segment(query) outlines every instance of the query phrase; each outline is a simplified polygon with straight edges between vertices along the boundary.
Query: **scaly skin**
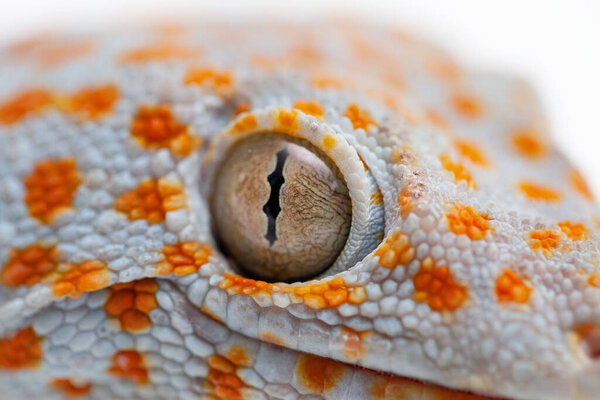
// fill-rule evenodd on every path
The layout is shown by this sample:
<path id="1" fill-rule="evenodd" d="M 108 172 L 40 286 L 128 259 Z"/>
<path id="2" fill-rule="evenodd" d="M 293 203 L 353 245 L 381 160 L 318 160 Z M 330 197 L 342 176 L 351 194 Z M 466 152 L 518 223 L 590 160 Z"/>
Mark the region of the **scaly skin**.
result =
<path id="1" fill-rule="evenodd" d="M 441 51 L 403 33 L 334 24 L 301 27 L 281 24 L 234 25 L 199 22 L 196 26 L 151 28 L 98 35 L 44 36 L 4 49 L 0 57 L 0 392 L 3 399 L 83 397 L 95 398 L 268 399 L 442 399 L 497 397 L 521 399 L 589 399 L 598 398 L 600 315 L 598 210 L 582 177 L 549 141 L 545 122 L 529 88 L 519 80 L 468 72 Z M 363 244 L 382 242 L 348 269 L 329 270 L 309 283 L 273 284 L 242 278 L 222 255 L 211 232 L 207 200 L 212 175 L 229 146 L 246 135 L 267 130 L 308 139 L 336 162 L 348 185 L 353 207 L 352 233 L 363 240 L 349 242 L 345 250 L 358 251 Z M 377 232 L 375 221 L 384 212 L 385 232 Z"/>

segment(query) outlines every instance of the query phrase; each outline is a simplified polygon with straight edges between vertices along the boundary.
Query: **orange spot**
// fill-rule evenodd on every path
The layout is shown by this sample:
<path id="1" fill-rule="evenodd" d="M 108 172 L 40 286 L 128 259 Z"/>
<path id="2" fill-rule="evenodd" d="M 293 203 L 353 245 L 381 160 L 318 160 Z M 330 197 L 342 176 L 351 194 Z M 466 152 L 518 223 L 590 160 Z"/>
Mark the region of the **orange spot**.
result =
<path id="1" fill-rule="evenodd" d="M 296 374 L 298 382 L 312 393 L 317 394 L 321 394 L 325 393 L 334 387 L 339 383 L 346 371 L 347 367 L 342 363 L 329 359 L 307 354 L 301 354 L 298 359 L 296 367 Z"/>
<path id="2" fill-rule="evenodd" d="M 287 293 L 302 299 L 305 304 L 314 309 L 319 309 L 331 307 L 336 307 L 344 303 L 360 304 L 366 300 L 366 294 L 364 288 L 359 286 L 355 287 L 348 287 L 341 278 L 337 278 L 320 283 L 313 283 L 309 282 L 301 286 L 294 286 L 281 283 L 274 284 L 241 277 L 226 272 L 224 280 L 220 282 L 219 287 L 227 291 L 231 294 L 243 294 L 256 296 L 263 295 L 269 295 L 273 292 L 278 292 Z"/>
<path id="3" fill-rule="evenodd" d="M 70 42 L 58 43 L 41 50 L 38 57 L 38 61 L 43 68 L 52 68 L 57 66 L 84 56 L 90 53 L 93 48 L 93 42 L 90 40 L 81 40 L 77 42 Z"/>
<path id="4" fill-rule="evenodd" d="M 138 111 L 133 120 L 130 129 L 131 134 L 138 142 L 143 147 L 154 150 L 161 148 L 169 148 L 173 153 L 184 156 L 188 155 L 202 144 L 201 138 L 191 135 L 187 126 L 176 120 L 169 106 L 163 105 L 152 106 L 144 105 L 139 107 Z"/>
<path id="5" fill-rule="evenodd" d="M 121 350 L 114 354 L 112 358 L 112 366 L 108 368 L 108 372 L 113 375 L 120 378 L 127 379 L 137 384 L 145 384 L 148 380 L 148 371 L 142 356 L 137 350 Z"/>
<path id="6" fill-rule="evenodd" d="M 556 231 L 548 230 L 536 230 L 531 232 L 530 233 L 530 246 L 533 250 L 538 251 L 543 251 L 546 256 L 548 256 L 559 246 L 561 239 L 560 233 Z"/>
<path id="7" fill-rule="evenodd" d="M 441 387 L 406 378 L 381 376 L 374 379 L 369 389 L 373 400 L 405 400 L 412 399 L 435 400 L 493 400 L 492 398 L 477 395 Z"/>
<path id="8" fill-rule="evenodd" d="M 451 103 L 456 112 L 465 117 L 470 119 L 474 119 L 480 117 L 483 113 L 484 109 L 480 101 L 476 98 L 470 95 L 462 94 L 458 94 L 452 97 Z"/>
<path id="9" fill-rule="evenodd" d="M 324 149 L 331 150 L 336 145 L 337 141 L 337 140 L 332 134 L 326 133 L 323 139 L 323 146 L 326 148 Z"/>
<path id="10" fill-rule="evenodd" d="M 350 360 L 356 360 L 363 356 L 365 351 L 362 345 L 363 336 L 368 334 L 371 332 L 357 332 L 347 327 L 343 326 L 341 332 L 342 332 L 343 346 L 342 350 L 345 357 Z"/>
<path id="11" fill-rule="evenodd" d="M 297 111 L 293 109 L 280 109 L 277 117 L 277 121 L 279 126 L 279 130 L 284 133 L 294 134 L 298 130 L 298 125 L 296 117 L 297 117 Z"/>
<path id="12" fill-rule="evenodd" d="M 587 228 L 584 224 L 580 223 L 573 223 L 570 221 L 562 221 L 557 224 L 560 228 L 563 233 L 573 241 L 582 240 L 586 240 L 588 236 Z"/>
<path id="13" fill-rule="evenodd" d="M 49 223 L 59 213 L 71 207 L 76 190 L 81 181 L 73 158 L 65 158 L 57 160 L 45 159 L 40 161 L 35 165 L 34 169 L 24 180 L 24 185 L 26 189 L 24 200 L 28 207 L 31 215 L 45 223 Z"/>
<path id="14" fill-rule="evenodd" d="M 42 356 L 41 338 L 35 332 L 31 326 L 17 331 L 14 335 L 4 338 L 0 338 L 0 368 L 14 370 L 24 368 L 33 368 L 38 364 Z"/>
<path id="15" fill-rule="evenodd" d="M 329 75 L 316 75 L 311 79 L 311 83 L 315 86 L 321 89 L 333 88 L 338 89 L 342 88 L 343 84 L 341 80 Z"/>
<path id="16" fill-rule="evenodd" d="M 375 120 L 372 119 L 368 111 L 360 108 L 355 102 L 349 105 L 344 114 L 345 117 L 349 118 L 352 124 L 354 129 L 363 129 L 367 131 L 370 125 L 378 126 Z"/>
<path id="17" fill-rule="evenodd" d="M 133 190 L 125 193 L 118 198 L 115 203 L 115 208 L 119 211 L 127 214 L 128 218 L 132 220 L 146 219 L 149 223 L 161 223 L 165 218 L 167 212 L 187 207 L 186 206 L 186 199 L 183 190 L 183 184 L 175 179 L 162 178 L 158 180 L 148 179 L 143 181 Z"/>
<path id="18" fill-rule="evenodd" d="M 316 100 L 306 101 L 302 99 L 298 99 L 293 108 L 300 110 L 306 114 L 311 115 L 319 119 L 323 119 L 324 112 L 322 107 Z"/>
<path id="19" fill-rule="evenodd" d="M 233 134 L 249 131 L 255 129 L 257 125 L 256 117 L 252 114 L 246 114 L 235 121 L 232 126 L 229 132 Z"/>
<path id="20" fill-rule="evenodd" d="M 415 249 L 410 246 L 410 241 L 407 235 L 399 231 L 397 231 L 387 238 L 385 242 L 381 244 L 374 254 L 375 256 L 379 256 L 379 264 L 388 268 L 393 268 L 399 265 L 407 266 L 415 257 Z"/>
<path id="21" fill-rule="evenodd" d="M 20 121 L 27 116 L 38 113 L 49 106 L 53 104 L 53 94 L 49 91 L 42 88 L 36 89 L 29 89 L 18 93 L 0 103 L 0 124 L 12 124 Z"/>
<path id="22" fill-rule="evenodd" d="M 466 206 L 458 204 L 455 204 L 453 209 L 446 215 L 448 221 L 449 229 L 456 234 L 465 234 L 472 240 L 480 240 L 484 238 L 488 232 L 493 230 L 489 225 L 490 218 L 487 214 L 478 212 L 471 206 Z"/>
<path id="23" fill-rule="evenodd" d="M 110 113 L 119 96 L 119 91 L 116 85 L 112 84 L 88 87 L 78 91 L 68 98 L 65 105 L 67 111 L 73 113 L 77 114 L 87 119 L 96 119 Z"/>
<path id="24" fill-rule="evenodd" d="M 199 54 L 198 50 L 187 47 L 170 42 L 163 42 L 148 46 L 130 50 L 122 54 L 119 60 L 124 63 L 141 63 L 174 60 L 182 60 L 189 59 Z"/>
<path id="25" fill-rule="evenodd" d="M 59 254 L 58 250 L 55 246 L 47 247 L 40 244 L 34 244 L 22 249 L 11 249 L 9 253 L 9 260 L 5 265 L 0 275 L 0 281 L 5 285 L 9 287 L 14 287 L 22 285 L 26 285 L 31 286 L 38 282 L 57 268 L 59 261 Z"/>
<path id="26" fill-rule="evenodd" d="M 553 188 L 547 186 L 541 185 L 531 182 L 526 181 L 522 181 L 519 185 L 520 189 L 525 196 L 533 200 L 537 200 L 551 202 L 555 202 L 561 200 L 561 194 Z"/>
<path id="27" fill-rule="evenodd" d="M 448 171 L 453 173 L 455 178 L 455 182 L 457 183 L 463 180 L 467 183 L 468 186 L 473 188 L 476 186 L 475 183 L 472 179 L 470 171 L 463 165 L 457 162 L 454 162 L 448 154 L 444 153 L 439 156 L 441 162 L 443 167 Z"/>
<path id="28" fill-rule="evenodd" d="M 465 140 L 455 140 L 454 144 L 459 152 L 463 157 L 469 159 L 473 163 L 483 167 L 488 166 L 489 164 L 488 160 L 483 151 L 478 145 L 472 142 Z"/>
<path id="29" fill-rule="evenodd" d="M 428 109 L 426 112 L 426 116 L 429 121 L 430 122 L 435 126 L 443 130 L 449 129 L 448 128 L 448 122 L 441 114 L 436 111 L 432 109 Z"/>
<path id="30" fill-rule="evenodd" d="M 74 264 L 65 264 L 65 271 L 60 271 L 51 287 L 55 296 L 62 297 L 68 295 L 72 297 L 76 297 L 85 292 L 95 291 L 106 287 L 111 283 L 111 279 L 109 271 L 105 263 L 99 260 L 89 260 L 78 265 Z"/>
<path id="31" fill-rule="evenodd" d="M 588 279 L 588 284 L 594 287 L 599 288 L 600 288 L 600 273 L 595 273 L 591 275 L 590 275 Z"/>
<path id="32" fill-rule="evenodd" d="M 209 369 L 207 380 L 214 393 L 221 399 L 232 400 L 242 399 L 240 390 L 247 386 L 245 384 L 236 374 L 237 367 L 234 363 L 219 355 L 213 355 L 208 359 Z"/>
<path id="33" fill-rule="evenodd" d="M 234 345 L 230 347 L 230 348 L 227 354 L 227 358 L 233 363 L 237 365 L 244 366 L 250 366 L 250 356 L 244 347 L 240 345 Z"/>
<path id="34" fill-rule="evenodd" d="M 164 275 L 172 273 L 179 276 L 196 273 L 203 265 L 207 263 L 209 258 L 212 253 L 210 246 L 194 242 L 185 242 L 177 244 L 164 246 L 162 251 L 166 260 L 158 264 L 157 275 Z"/>
<path id="35" fill-rule="evenodd" d="M 237 105 L 234 111 L 234 115 L 236 115 L 236 116 L 250 111 L 250 105 L 247 101 L 243 101 L 238 104 Z"/>
<path id="36" fill-rule="evenodd" d="M 212 68 L 190 68 L 187 73 L 184 79 L 184 84 L 206 85 L 210 85 L 216 93 L 222 96 L 227 96 L 232 94 L 234 86 L 234 80 L 233 73 L 228 70 L 220 70 Z"/>
<path id="37" fill-rule="evenodd" d="M 594 201 L 594 196 L 592 192 L 584 178 L 579 171 L 573 168 L 570 172 L 568 179 L 570 183 L 579 194 L 586 199 L 590 201 Z"/>
<path id="38" fill-rule="evenodd" d="M 371 194 L 370 199 L 370 203 L 372 204 L 379 205 L 383 204 L 383 199 L 381 191 L 378 189 L 377 189 Z"/>
<path id="39" fill-rule="evenodd" d="M 91 383 L 82 381 L 74 381 L 70 379 L 66 378 L 56 378 L 51 381 L 50 386 L 56 390 L 60 391 L 68 397 L 75 397 L 84 396 L 88 395 L 92 387 Z"/>
<path id="40" fill-rule="evenodd" d="M 520 128 L 514 131 L 511 134 L 513 144 L 518 154 L 531 159 L 537 159 L 544 156 L 547 152 L 546 144 L 542 140 L 541 136 L 538 131 L 528 128 Z"/>
<path id="41" fill-rule="evenodd" d="M 157 305 L 155 294 L 158 289 L 158 285 L 155 279 L 147 278 L 125 284 L 115 284 L 110 289 L 110 294 L 105 306 L 105 312 L 111 317 L 119 319 L 121 328 L 130 332 L 137 332 L 146 330 L 151 324 L 149 314 Z"/>
<path id="42" fill-rule="evenodd" d="M 398 196 L 398 203 L 400 207 L 401 213 L 401 218 L 406 218 L 411 211 L 414 205 L 413 202 L 413 195 L 410 190 L 407 184 L 403 189 Z"/>
<path id="43" fill-rule="evenodd" d="M 514 271 L 504 268 L 502 274 L 497 277 L 495 291 L 500 302 L 511 302 L 526 303 L 529 299 L 532 289 L 524 283 L 520 276 L 517 275 Z"/>
<path id="44" fill-rule="evenodd" d="M 414 299 L 419 302 L 426 302 L 432 310 L 440 312 L 446 310 L 453 311 L 461 307 L 467 297 L 465 285 L 455 282 L 451 272 L 447 266 L 436 266 L 434 261 L 431 257 L 427 257 L 421 263 L 420 269 L 413 279 L 415 290 Z"/>

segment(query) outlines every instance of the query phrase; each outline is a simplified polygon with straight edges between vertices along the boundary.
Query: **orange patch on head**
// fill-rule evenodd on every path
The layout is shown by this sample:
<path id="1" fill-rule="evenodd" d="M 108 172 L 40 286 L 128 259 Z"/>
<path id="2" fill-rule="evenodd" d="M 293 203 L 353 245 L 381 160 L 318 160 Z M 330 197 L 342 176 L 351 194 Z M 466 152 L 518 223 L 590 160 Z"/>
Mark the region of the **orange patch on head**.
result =
<path id="1" fill-rule="evenodd" d="M 568 178 L 569 181 L 572 186 L 581 196 L 590 201 L 594 201 L 594 196 L 591 190 L 586 181 L 579 171 L 573 168 L 570 172 Z"/>
<path id="2" fill-rule="evenodd" d="M 294 108 L 300 110 L 306 114 L 311 115 L 319 119 L 323 119 L 324 111 L 320 104 L 315 100 L 306 101 L 302 99 L 300 99 L 294 104 Z"/>
<path id="3" fill-rule="evenodd" d="M 118 198 L 115 203 L 115 208 L 119 211 L 127 214 L 128 218 L 132 220 L 146 219 L 149 223 L 160 223 L 164 221 L 167 212 L 172 211 L 186 207 L 186 200 L 182 183 L 174 179 L 162 178 L 158 180 L 148 179 L 143 181 L 133 190 L 125 193 Z"/>
<path id="4" fill-rule="evenodd" d="M 138 111 L 133 120 L 130 129 L 131 134 L 138 142 L 143 147 L 154 150 L 161 148 L 168 148 L 174 153 L 179 155 L 186 156 L 201 145 L 201 139 L 195 136 L 191 135 L 187 126 L 177 121 L 170 108 L 165 105 L 160 105 L 152 106 L 144 105 L 139 107 Z"/>
<path id="5" fill-rule="evenodd" d="M 244 366 L 248 366 L 252 363 L 250 361 L 250 356 L 245 348 L 240 345 L 234 345 L 230 347 L 227 353 L 227 358 L 233 363 L 237 365 Z"/>
<path id="6" fill-rule="evenodd" d="M 370 203 L 372 204 L 379 205 L 383 204 L 383 197 L 381 191 L 378 189 L 375 190 L 375 191 L 371 193 L 370 199 Z"/>
<path id="7" fill-rule="evenodd" d="M 354 129 L 363 129 L 366 131 L 371 126 L 378 126 L 375 120 L 372 119 L 368 111 L 359 107 L 357 103 L 353 103 L 349 105 L 344 114 L 345 117 L 349 118 L 352 124 Z"/>
<path id="8" fill-rule="evenodd" d="M 418 272 L 413 278 L 415 290 L 413 297 L 417 302 L 426 302 L 433 311 L 454 311 L 462 306 L 467 297 L 467 289 L 464 284 L 456 282 L 451 272 L 447 266 L 436 266 L 435 262 L 431 257 L 427 257 L 421 262 L 421 266 Z"/>
<path id="9" fill-rule="evenodd" d="M 461 155 L 463 157 L 470 160 L 471 162 L 480 166 L 485 167 L 489 165 L 489 161 L 484 152 L 476 143 L 469 141 L 460 139 L 462 140 L 455 140 L 454 143 L 458 151 Z"/>
<path id="10" fill-rule="evenodd" d="M 68 295 L 72 297 L 76 297 L 85 292 L 95 291 L 106 287 L 111 283 L 111 279 L 109 271 L 104 262 L 97 260 L 89 260 L 77 265 L 75 264 L 66 264 L 66 270 L 59 272 L 54 282 L 51 286 L 54 295 L 60 297 Z"/>
<path id="11" fill-rule="evenodd" d="M 458 204 L 455 204 L 453 208 L 446 216 L 450 230 L 456 234 L 465 234 L 472 240 L 480 240 L 484 238 L 488 232 L 494 230 L 489 225 L 489 216 L 485 213 L 479 213 L 471 206 L 466 206 Z"/>
<path id="12" fill-rule="evenodd" d="M 329 359 L 307 354 L 301 354 L 298 358 L 295 374 L 299 384 L 312 393 L 317 394 L 324 394 L 336 386 L 342 379 L 347 369 L 345 365 L 339 362 Z"/>
<path id="13" fill-rule="evenodd" d="M 151 324 L 149 314 L 157 305 L 155 294 L 158 289 L 158 285 L 155 279 L 150 278 L 146 278 L 141 280 L 130 282 L 123 284 L 115 284 L 110 289 L 110 294 L 105 306 L 105 310 L 108 316 L 119 319 L 121 328 L 129 332 L 137 332 L 146 330 Z"/>
<path id="14" fill-rule="evenodd" d="M 234 85 L 234 80 L 233 73 L 228 70 L 220 70 L 212 68 L 190 68 L 187 73 L 184 79 L 184 83 L 190 85 L 190 84 L 199 85 L 209 85 L 218 94 L 222 96 L 228 96 L 232 94 Z"/>
<path id="15" fill-rule="evenodd" d="M 324 136 L 323 141 L 323 147 L 324 145 L 325 149 L 330 150 L 336 145 L 337 141 L 337 139 L 332 134 L 328 133 Z"/>
<path id="16" fill-rule="evenodd" d="M 500 302 L 511 302 L 524 303 L 528 302 L 532 289 L 524 283 L 520 276 L 510 269 L 504 268 L 502 274 L 497 277 L 495 289 L 496 294 Z"/>
<path id="17" fill-rule="evenodd" d="M 551 230 L 536 230 L 529 233 L 530 241 L 530 246 L 533 250 L 538 251 L 542 251 L 548 257 L 559 245 L 561 240 L 561 236 L 559 232 Z"/>
<path id="18" fill-rule="evenodd" d="M 491 398 L 445 388 L 402 377 L 381 377 L 374 380 L 370 388 L 370 393 L 373 400 L 407 400 L 412 399 L 435 400 L 494 400 Z"/>
<path id="19" fill-rule="evenodd" d="M 453 173 L 455 178 L 456 183 L 457 183 L 463 180 L 466 182 L 469 187 L 476 187 L 475 183 L 472 179 L 470 171 L 463 165 L 457 162 L 453 161 L 451 157 L 445 153 L 438 156 L 441 162 L 444 169 L 448 171 Z"/>
<path id="20" fill-rule="evenodd" d="M 55 378 L 50 382 L 50 386 L 55 389 L 61 392 L 68 397 L 74 397 L 87 396 L 89 393 L 92 387 L 91 383 L 86 381 L 76 381 L 66 378 Z"/>
<path id="21" fill-rule="evenodd" d="M 221 399 L 232 400 L 242 399 L 241 389 L 246 387 L 245 383 L 236 375 L 237 365 L 223 357 L 215 354 L 208 358 L 209 370 L 207 381 L 215 394 Z"/>
<path id="22" fill-rule="evenodd" d="M 37 335 L 32 327 L 27 327 L 20 330 L 8 337 L 0 338 L 0 369 L 4 369 L 15 370 L 25 368 L 32 368 L 36 366 L 41 359 L 42 355 L 41 337 Z"/>
<path id="23" fill-rule="evenodd" d="M 230 134 L 235 134 L 252 130 L 257 127 L 257 122 L 256 117 L 252 114 L 246 114 L 235 121 L 229 131 Z"/>
<path id="24" fill-rule="evenodd" d="M 49 46 L 43 49 L 39 52 L 38 61 L 41 66 L 45 68 L 52 68 L 84 56 L 90 53 L 93 48 L 93 42 L 90 40 L 80 40 L 77 42 L 71 42 L 57 43 Z"/>
<path id="25" fill-rule="evenodd" d="M 199 54 L 198 50 L 174 43 L 170 42 L 162 42 L 157 44 L 126 51 L 120 57 L 120 61 L 124 63 L 141 63 L 174 60 L 182 60 L 189 59 Z"/>
<path id="26" fill-rule="evenodd" d="M 114 104 L 117 100 L 119 96 L 119 91 L 116 85 L 112 84 L 87 87 L 81 89 L 69 97 L 66 101 L 65 107 L 68 112 L 74 113 L 86 119 L 96 119 L 105 116 L 111 112 Z"/>
<path id="27" fill-rule="evenodd" d="M 59 213 L 71 207 L 76 190 L 81 181 L 74 158 L 65 158 L 57 160 L 45 159 L 40 161 L 35 165 L 34 169 L 24 180 L 24 185 L 26 189 L 24 200 L 32 216 L 45 223 L 51 222 L 55 216 Z"/>
<path id="28" fill-rule="evenodd" d="M 562 195 L 558 191 L 548 186 L 542 185 L 527 181 L 523 181 L 519 184 L 519 188 L 524 195 L 529 198 L 533 200 L 545 201 L 550 202 L 555 202 L 560 201 Z"/>
<path id="29" fill-rule="evenodd" d="M 137 384 L 145 384 L 148 380 L 148 371 L 142 356 L 137 350 L 121 350 L 114 354 L 112 358 L 112 364 L 108 369 L 109 373 L 117 377 L 129 380 Z"/>
<path id="30" fill-rule="evenodd" d="M 22 249 L 11 249 L 8 256 L 8 260 L 0 274 L 0 281 L 5 285 L 9 287 L 14 287 L 22 285 L 26 285 L 31 286 L 38 282 L 57 268 L 59 261 L 59 254 L 58 250 L 55 246 L 47 247 L 40 244 L 34 244 Z"/>
<path id="31" fill-rule="evenodd" d="M 478 99 L 473 96 L 464 94 L 457 94 L 451 98 L 451 103 L 454 109 L 458 114 L 462 116 L 470 119 L 474 119 L 482 116 L 484 112 L 484 108 L 482 103 Z"/>
<path id="32" fill-rule="evenodd" d="M 558 222 L 557 226 L 558 225 L 563 233 L 570 239 L 575 241 L 580 240 L 586 240 L 588 236 L 588 232 L 586 226 L 581 223 L 574 223 L 568 220 L 566 221 Z"/>
<path id="33" fill-rule="evenodd" d="M 410 246 L 410 241 L 407 235 L 400 231 L 396 231 L 386 239 L 386 241 L 381 244 L 375 252 L 374 255 L 379 257 L 379 264 L 388 268 L 393 268 L 399 265 L 405 266 L 414 260 L 416 252 L 414 247 Z"/>
<path id="34" fill-rule="evenodd" d="M 298 128 L 297 115 L 297 111 L 293 109 L 280 109 L 278 115 L 276 119 L 278 125 L 278 129 L 283 133 L 295 134 Z"/>
<path id="35" fill-rule="evenodd" d="M 186 275 L 197 272 L 203 265 L 207 263 L 209 258 L 212 253 L 210 246 L 194 242 L 184 242 L 179 244 L 169 245 L 165 245 L 162 251 L 166 260 L 158 264 L 157 275 L 164 275 L 172 273 L 178 276 Z"/>
<path id="36" fill-rule="evenodd" d="M 29 89 L 18 93 L 0 103 L 0 124 L 13 124 L 20 121 L 29 115 L 36 114 L 43 110 L 45 108 L 53 104 L 54 98 L 53 94 L 48 90 L 41 88 L 36 89 Z"/>
<path id="37" fill-rule="evenodd" d="M 520 128 L 514 131 L 511 134 L 512 143 L 515 149 L 521 156 L 532 159 L 537 159 L 544 156 L 548 152 L 547 146 L 543 140 L 540 133 L 535 130 L 528 128 Z"/>
<path id="38" fill-rule="evenodd" d="M 594 273 L 588 277 L 588 284 L 594 287 L 599 288 L 600 288 L 600 273 Z"/>

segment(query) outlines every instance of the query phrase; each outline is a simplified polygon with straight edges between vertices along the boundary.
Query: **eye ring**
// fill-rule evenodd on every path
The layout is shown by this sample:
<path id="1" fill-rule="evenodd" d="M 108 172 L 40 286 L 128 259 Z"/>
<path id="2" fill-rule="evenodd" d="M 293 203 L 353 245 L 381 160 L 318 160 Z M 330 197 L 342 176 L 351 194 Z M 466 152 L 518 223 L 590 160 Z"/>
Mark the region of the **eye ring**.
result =
<path id="1" fill-rule="evenodd" d="M 293 282 L 306 279 L 316 279 L 350 269 L 378 246 L 383 235 L 384 225 L 384 215 L 380 192 L 372 175 L 360 158 L 355 148 L 349 144 L 342 133 L 334 127 L 294 109 L 280 108 L 268 108 L 241 115 L 234 121 L 212 141 L 204 157 L 202 188 L 211 205 L 215 219 L 219 217 L 214 204 L 214 192 L 219 175 L 233 149 L 252 136 L 270 134 L 275 134 L 297 143 L 307 143 L 307 148 L 314 148 L 339 171 L 351 200 L 351 218 L 350 227 L 346 241 L 334 262 L 323 270 L 308 268 L 309 273 L 299 274 L 292 273 L 286 280 L 284 275 L 269 276 L 269 274 L 261 274 L 261 264 L 249 268 L 233 254 L 233 263 L 241 274 L 270 281 L 284 281 Z M 229 253 L 227 245 L 220 240 L 221 247 Z M 214 236 L 220 237 L 218 226 Z M 213 227 L 217 226 L 219 221 L 213 221 Z"/>

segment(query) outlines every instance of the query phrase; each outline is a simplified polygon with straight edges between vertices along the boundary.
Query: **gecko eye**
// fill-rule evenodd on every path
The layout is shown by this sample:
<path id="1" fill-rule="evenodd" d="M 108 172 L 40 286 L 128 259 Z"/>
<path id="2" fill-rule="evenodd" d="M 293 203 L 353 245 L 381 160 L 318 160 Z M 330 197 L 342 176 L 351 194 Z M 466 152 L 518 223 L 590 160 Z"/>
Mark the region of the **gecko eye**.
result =
<path id="1" fill-rule="evenodd" d="M 215 222 L 215 229 L 222 246 L 246 272 L 258 278 L 270 281 L 293 281 L 314 277 L 333 264 L 343 250 L 349 234 L 352 220 L 352 204 L 346 184 L 335 163 L 320 150 L 305 140 L 278 133 L 260 133 L 245 138 L 231 148 L 215 178 L 211 206 Z"/>

